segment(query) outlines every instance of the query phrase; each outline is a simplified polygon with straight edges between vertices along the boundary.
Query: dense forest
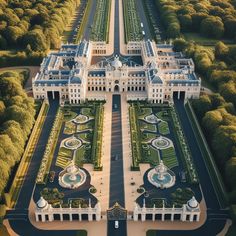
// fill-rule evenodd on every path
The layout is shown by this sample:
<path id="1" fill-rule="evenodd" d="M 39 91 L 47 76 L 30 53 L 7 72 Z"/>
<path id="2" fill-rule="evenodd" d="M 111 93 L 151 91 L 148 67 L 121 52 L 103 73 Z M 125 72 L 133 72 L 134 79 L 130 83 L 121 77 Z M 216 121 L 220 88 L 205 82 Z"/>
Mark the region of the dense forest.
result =
<path id="1" fill-rule="evenodd" d="M 174 49 L 177 51 L 183 51 L 188 56 L 193 58 L 197 69 L 198 73 L 204 77 L 204 81 L 207 81 L 217 93 L 210 95 L 202 95 L 199 100 L 194 100 L 193 104 L 195 111 L 202 126 L 205 134 L 213 152 L 216 162 L 224 178 L 229 194 L 230 203 L 236 203 L 236 135 L 236 73 L 236 46 L 228 46 L 221 42 L 216 43 L 215 48 L 210 48 L 198 45 L 193 42 L 188 42 L 181 38 L 174 41 Z"/>
<path id="2" fill-rule="evenodd" d="M 181 33 L 188 32 L 197 32 L 205 36 L 214 38 L 219 39 L 223 37 L 233 39 L 235 40 L 236 36 L 236 1 L 234 0 L 171 0 L 167 1 L 163 0 L 155 0 L 158 10 L 160 13 L 162 22 L 166 29 L 166 33 L 168 37 L 173 38 L 179 37 Z"/>
<path id="3" fill-rule="evenodd" d="M 7 49 L 21 49 L 29 51 L 44 51 L 49 48 L 54 49 L 59 47 L 61 41 L 60 37 L 64 31 L 65 27 L 76 8 L 76 6 L 81 0 L 29 0 L 31 1 L 23 0 L 0 0 L 0 49 L 4 50 Z"/>
<path id="4" fill-rule="evenodd" d="M 27 96 L 22 86 L 27 75 L 23 73 L 11 72 L 7 72 L 0 74 L 0 140 L 0 160 L 1 164 L 0 173 L 0 197 L 7 183 L 12 169 L 18 161 L 19 162 L 24 150 L 25 144 L 34 122 L 35 111 L 34 106 L 34 100 Z"/>

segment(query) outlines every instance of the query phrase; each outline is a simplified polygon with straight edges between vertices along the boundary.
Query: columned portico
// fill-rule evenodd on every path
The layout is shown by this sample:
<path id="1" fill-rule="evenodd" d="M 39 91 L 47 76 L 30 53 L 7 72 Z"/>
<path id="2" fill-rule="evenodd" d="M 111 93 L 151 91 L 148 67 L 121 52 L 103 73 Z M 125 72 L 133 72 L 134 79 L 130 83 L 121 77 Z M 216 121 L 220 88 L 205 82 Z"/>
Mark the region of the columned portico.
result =
<path id="1" fill-rule="evenodd" d="M 167 220 L 166 217 L 168 215 L 170 216 L 169 220 L 172 221 L 178 220 L 191 222 L 200 220 L 200 213 L 201 213 L 199 205 L 195 198 L 194 197 L 188 201 L 187 204 L 185 204 L 180 208 L 173 207 L 169 208 L 170 207 L 165 207 L 163 202 L 163 207 L 159 208 L 156 208 L 155 205 L 151 208 L 147 208 L 144 201 L 143 205 L 141 208 L 136 202 L 133 213 L 133 218 L 134 222 L 139 220 L 139 215 L 141 215 L 141 221 L 146 221 L 147 219 L 147 215 L 150 214 L 152 215 L 152 221 L 155 221 L 156 217 L 156 215 L 161 215 L 161 221 L 163 221 Z"/>
<path id="2" fill-rule="evenodd" d="M 35 218 L 37 223 L 39 221 L 44 222 L 48 221 L 50 222 L 54 221 L 56 215 L 60 215 L 59 216 L 61 222 L 65 220 L 65 216 L 66 216 L 70 217 L 66 220 L 73 221 L 73 216 L 77 216 L 78 220 L 82 222 L 82 215 L 87 215 L 88 217 L 88 221 L 93 221 L 93 216 L 95 216 L 95 221 L 100 221 L 101 219 L 101 209 L 99 201 L 95 206 L 96 207 L 92 208 L 90 202 L 88 207 L 86 208 L 78 207 L 80 208 L 74 208 L 70 207 L 66 208 L 58 207 L 60 208 L 54 208 L 49 204 L 47 202 L 42 196 L 38 202 L 37 201 L 37 206 L 35 212 Z"/>

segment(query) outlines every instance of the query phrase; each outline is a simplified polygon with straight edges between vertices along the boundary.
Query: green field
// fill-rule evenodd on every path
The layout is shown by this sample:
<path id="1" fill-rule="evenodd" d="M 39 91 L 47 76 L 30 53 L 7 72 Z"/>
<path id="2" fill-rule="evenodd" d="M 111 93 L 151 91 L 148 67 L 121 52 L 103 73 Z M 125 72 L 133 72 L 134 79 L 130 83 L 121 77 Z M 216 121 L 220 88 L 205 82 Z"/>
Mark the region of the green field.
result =
<path id="1" fill-rule="evenodd" d="M 218 39 L 214 39 L 202 36 L 201 34 L 197 33 L 184 33 L 184 35 L 185 39 L 189 41 L 193 41 L 201 45 L 208 46 L 213 46 L 219 41 Z M 222 41 L 226 44 L 234 44 L 234 41 L 229 39 L 221 39 L 221 41 Z"/>

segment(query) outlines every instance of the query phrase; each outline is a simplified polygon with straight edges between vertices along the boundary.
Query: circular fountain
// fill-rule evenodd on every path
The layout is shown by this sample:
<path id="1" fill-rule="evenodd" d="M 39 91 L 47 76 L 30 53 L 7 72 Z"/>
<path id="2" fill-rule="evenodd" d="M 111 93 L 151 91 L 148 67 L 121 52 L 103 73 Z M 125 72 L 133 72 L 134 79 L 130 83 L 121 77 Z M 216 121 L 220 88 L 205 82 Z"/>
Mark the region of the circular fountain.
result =
<path id="1" fill-rule="evenodd" d="M 166 149 L 172 146 L 173 146 L 173 144 L 171 140 L 165 137 L 161 136 L 157 138 L 156 138 L 151 141 L 151 144 L 154 148 L 159 149 Z"/>
<path id="2" fill-rule="evenodd" d="M 165 189 L 163 188 L 168 188 L 172 187 L 175 183 L 175 175 L 168 167 L 164 165 L 163 161 L 161 160 L 159 165 L 152 169 L 148 172 L 148 178 L 149 182 L 158 188 Z"/>
<path id="3" fill-rule="evenodd" d="M 81 114 L 80 114 L 74 118 L 73 121 L 77 124 L 83 124 L 89 121 L 89 117 L 85 115 Z"/>
<path id="4" fill-rule="evenodd" d="M 74 189 L 79 187 L 85 182 L 86 178 L 86 173 L 81 169 L 77 166 L 75 164 L 73 160 L 64 170 L 59 173 L 59 185 L 65 188 Z"/>
<path id="5" fill-rule="evenodd" d="M 149 123 L 154 124 L 156 124 L 161 120 L 159 119 L 153 114 L 152 114 L 150 115 L 145 116 L 144 120 Z"/>
<path id="6" fill-rule="evenodd" d="M 66 138 L 65 141 L 64 139 L 62 145 L 66 148 L 71 150 L 75 150 L 82 146 L 82 144 L 81 140 L 75 137 L 68 137 L 70 138 Z"/>

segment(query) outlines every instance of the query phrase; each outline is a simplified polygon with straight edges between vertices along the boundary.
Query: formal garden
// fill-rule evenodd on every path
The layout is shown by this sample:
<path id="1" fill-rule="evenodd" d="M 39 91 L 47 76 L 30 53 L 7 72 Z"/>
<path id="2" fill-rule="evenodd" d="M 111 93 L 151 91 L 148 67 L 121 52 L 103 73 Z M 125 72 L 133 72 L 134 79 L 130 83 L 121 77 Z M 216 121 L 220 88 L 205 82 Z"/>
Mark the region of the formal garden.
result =
<path id="1" fill-rule="evenodd" d="M 103 107 L 102 103 L 88 103 L 88 105 L 84 105 L 77 107 L 66 106 L 62 108 L 60 107 L 55 118 L 54 122 L 42 160 L 39 170 L 36 182 L 39 183 L 47 183 L 49 172 L 53 165 L 54 165 L 63 169 L 73 161 L 77 166 L 82 167 L 84 163 L 89 163 L 94 164 L 94 169 L 98 170 L 102 169 L 101 158 L 102 130 L 103 126 Z"/>
<path id="2" fill-rule="evenodd" d="M 94 21 L 92 26 L 92 30 L 91 39 L 94 41 L 105 41 L 107 44 L 109 40 L 110 16 L 111 6 L 111 0 L 98 0 L 97 3 L 96 8 L 96 12 L 94 17 Z"/>
<path id="3" fill-rule="evenodd" d="M 159 164 L 161 160 L 169 169 L 178 169 L 179 173 L 183 171 L 186 174 L 188 183 L 198 183 L 198 179 L 197 172 L 194 165 L 188 145 L 180 124 L 179 119 L 174 107 L 165 105 L 152 105 L 136 102 L 138 103 L 131 103 L 129 108 L 130 116 L 130 127 L 132 147 L 132 157 L 133 162 L 131 168 L 138 171 L 140 163 L 150 163 L 152 167 Z"/>
<path id="4" fill-rule="evenodd" d="M 92 205 L 95 205 L 97 201 L 93 194 L 97 191 L 90 183 L 90 175 L 88 171 L 82 167 L 84 164 L 89 163 L 94 165 L 94 169 L 98 171 L 102 169 L 101 156 L 102 135 L 103 125 L 103 103 L 97 102 L 89 102 L 78 106 L 73 106 L 67 105 L 59 108 L 56 116 L 54 122 L 42 160 L 36 180 L 37 186 L 34 193 L 34 200 L 37 202 L 41 195 L 42 196 L 55 207 L 63 206 L 64 207 L 68 207 L 69 205 L 86 207 L 90 198 Z M 80 189 L 79 193 L 76 189 Z"/>
<path id="5" fill-rule="evenodd" d="M 199 182 L 197 173 L 184 133 L 183 133 L 179 119 L 174 107 L 172 106 L 160 104 L 150 104 L 143 102 L 131 102 L 129 110 L 130 114 L 130 128 L 132 148 L 132 170 L 139 170 L 139 164 L 144 163 L 149 163 L 151 168 L 143 175 L 144 184 L 137 189 L 137 192 L 141 194 L 136 201 L 142 206 L 144 197 L 146 200 L 146 206 L 151 207 L 155 204 L 156 207 L 165 205 L 165 207 L 171 207 L 175 204 L 175 207 L 180 207 L 184 204 L 193 196 L 194 196 L 200 201 L 202 197 L 199 186 Z"/>
<path id="6" fill-rule="evenodd" d="M 136 2 L 133 0 L 129 1 L 127 0 L 123 0 L 123 15 L 124 19 L 125 35 L 125 42 L 127 43 L 131 41 L 140 41 L 142 38 L 142 33 L 139 16 L 138 17 L 136 6 Z"/>

